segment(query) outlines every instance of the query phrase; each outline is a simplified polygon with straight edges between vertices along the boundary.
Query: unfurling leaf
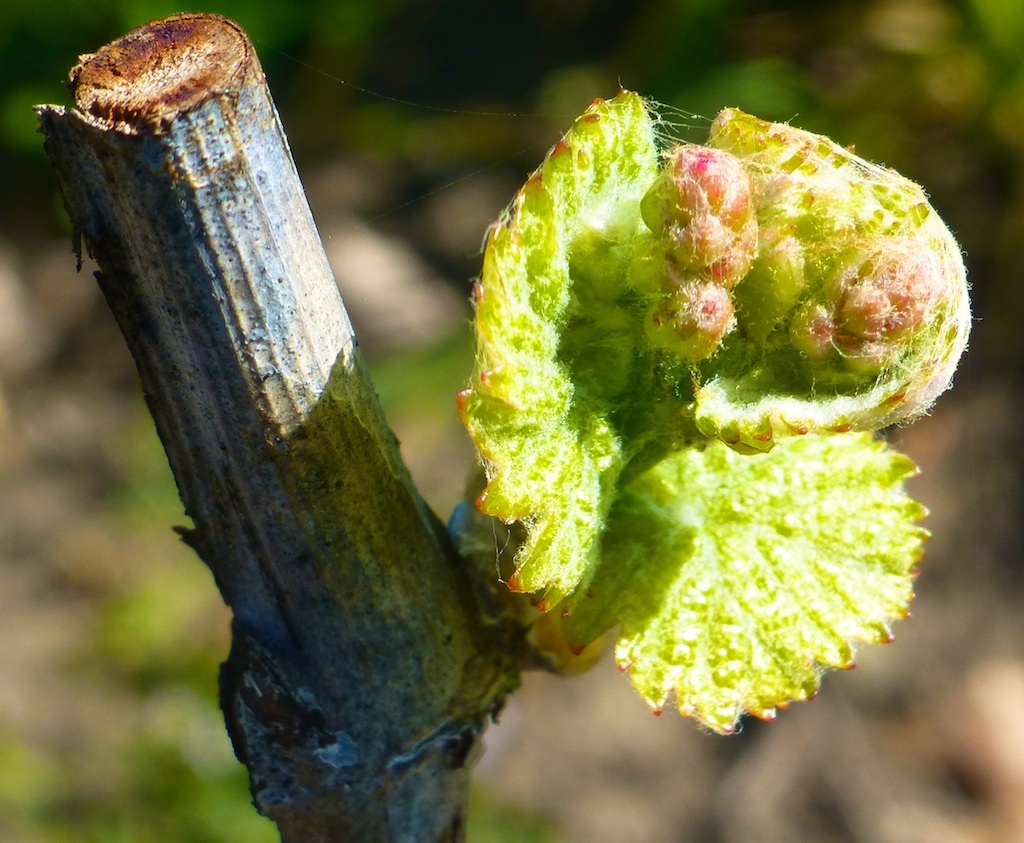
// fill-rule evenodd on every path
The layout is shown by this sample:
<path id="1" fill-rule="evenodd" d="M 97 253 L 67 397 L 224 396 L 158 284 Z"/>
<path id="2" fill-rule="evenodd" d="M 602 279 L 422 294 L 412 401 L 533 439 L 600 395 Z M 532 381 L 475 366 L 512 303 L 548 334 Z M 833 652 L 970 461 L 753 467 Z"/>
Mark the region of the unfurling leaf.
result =
<path id="1" fill-rule="evenodd" d="M 743 711 L 764 714 L 815 689 L 821 665 L 840 666 L 852 661 L 851 642 L 877 639 L 905 609 L 923 532 L 916 524 L 923 510 L 902 493 L 902 479 L 913 470 L 908 460 L 872 441 L 870 431 L 920 415 L 947 385 L 968 337 L 969 321 L 965 275 L 958 247 L 918 186 L 815 135 L 727 109 L 713 122 L 709 147 L 682 144 L 660 151 L 654 116 L 640 96 L 625 91 L 610 101 L 594 101 L 521 189 L 508 212 L 488 232 L 482 275 L 475 288 L 477 359 L 471 386 L 459 395 L 460 413 L 481 454 L 488 483 L 476 503 L 481 512 L 518 524 L 519 545 L 508 586 L 533 595 L 544 611 L 559 606 L 567 639 L 578 648 L 618 625 L 618 658 L 653 707 L 673 696 L 680 709 L 725 732 Z"/>
<path id="2" fill-rule="evenodd" d="M 569 642 L 586 641 L 611 624 L 621 624 L 615 657 L 643 696 L 658 710 L 672 695 L 679 709 L 717 730 L 729 732 L 744 711 L 771 718 L 776 706 L 807 697 L 816 690 L 820 665 L 845 668 L 853 663 L 851 642 L 887 640 L 889 621 L 903 616 L 912 594 L 910 578 L 926 532 L 915 524 L 925 510 L 902 492 L 902 480 L 915 471 L 912 462 L 861 432 L 830 437 L 812 436 L 782 441 L 770 453 L 744 456 L 719 443 L 675 452 L 622 490 L 609 517 L 601 564 L 588 590 L 571 597 L 565 627 Z"/>

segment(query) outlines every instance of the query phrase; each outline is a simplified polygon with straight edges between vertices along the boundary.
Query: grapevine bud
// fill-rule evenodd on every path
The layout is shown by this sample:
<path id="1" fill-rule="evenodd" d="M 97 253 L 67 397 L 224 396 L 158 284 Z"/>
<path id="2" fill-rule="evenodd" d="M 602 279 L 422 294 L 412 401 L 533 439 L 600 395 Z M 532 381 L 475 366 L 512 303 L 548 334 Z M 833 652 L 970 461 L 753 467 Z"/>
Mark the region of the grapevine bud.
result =
<path id="1" fill-rule="evenodd" d="M 945 284 L 937 254 L 925 243 L 909 240 L 890 241 L 870 254 L 858 265 L 847 266 L 837 275 L 835 283 L 839 316 L 842 326 L 852 335 L 865 339 L 901 340 L 923 325 L 942 296 Z"/>
<path id="2" fill-rule="evenodd" d="M 488 486 L 475 500 L 480 513 L 518 524 L 501 542 L 501 575 L 513 591 L 535 593 L 535 608 L 554 616 L 525 637 L 543 656 L 551 652 L 546 631 L 562 631 L 571 653 L 618 626 L 617 661 L 656 711 L 673 696 L 681 710 L 724 732 L 744 710 L 766 718 L 778 707 L 814 693 L 822 666 L 850 666 L 854 643 L 888 636 L 886 622 L 904 612 L 924 532 L 914 523 L 924 512 L 900 488 L 915 467 L 868 433 L 921 414 L 948 384 L 971 327 L 961 250 L 919 186 L 817 135 L 727 109 L 713 124 L 709 148 L 680 145 L 660 155 L 656 125 L 642 97 L 623 91 L 612 101 L 597 101 L 576 121 L 488 235 L 476 302 L 476 369 L 458 407 L 481 455 Z M 493 536 L 482 518 L 477 542 L 453 521 L 462 549 L 493 565 Z M 777 608 L 811 606 L 813 616 Z"/>
<path id="3" fill-rule="evenodd" d="M 792 325 L 791 336 L 798 348 L 812 358 L 824 359 L 836 353 L 842 357 L 848 369 L 867 372 L 891 363 L 931 317 L 943 294 L 945 283 L 942 267 L 935 253 L 927 244 L 917 240 L 888 238 L 869 250 L 859 249 L 841 261 L 824 287 L 825 301 L 811 302 L 800 311 Z"/>
<path id="4" fill-rule="evenodd" d="M 757 257 L 742 284 L 737 289 L 737 302 L 741 317 L 741 327 L 754 343 L 762 343 L 770 333 L 796 305 L 807 287 L 804 247 L 799 238 L 787 227 L 761 228 Z"/>
<path id="5" fill-rule="evenodd" d="M 648 325 L 648 334 L 654 344 L 667 349 L 684 359 L 694 362 L 708 357 L 716 351 L 723 337 L 731 331 L 735 325 L 733 304 L 728 290 L 712 282 L 697 280 L 681 284 L 671 293 L 663 297 L 655 309 Z"/>
<path id="6" fill-rule="evenodd" d="M 751 196 L 750 180 L 739 160 L 729 153 L 714 149 L 689 145 L 678 145 L 670 152 L 668 163 L 661 176 L 641 201 L 641 214 L 648 227 L 657 235 L 665 235 L 671 240 L 671 256 L 684 268 L 705 273 L 730 289 L 747 273 L 753 260 L 757 239 L 757 226 Z"/>
<path id="7" fill-rule="evenodd" d="M 704 369 L 693 414 L 699 430 L 731 444 L 738 433 L 740 447 L 756 449 L 766 424 L 777 439 L 798 432 L 877 429 L 921 415 L 948 385 L 971 328 L 965 272 L 959 248 L 920 187 L 892 171 L 865 161 L 824 137 L 727 109 L 712 124 L 711 145 L 733 154 L 749 174 L 760 240 L 756 260 L 734 296 L 741 329 L 716 360 L 722 365 Z M 768 393 L 753 401 L 749 397 L 766 388 Z"/>
<path id="8" fill-rule="evenodd" d="M 835 350 L 837 329 L 834 316 L 824 305 L 816 303 L 808 303 L 795 315 L 791 332 L 791 337 L 797 349 L 812 359 L 821 360 Z"/>

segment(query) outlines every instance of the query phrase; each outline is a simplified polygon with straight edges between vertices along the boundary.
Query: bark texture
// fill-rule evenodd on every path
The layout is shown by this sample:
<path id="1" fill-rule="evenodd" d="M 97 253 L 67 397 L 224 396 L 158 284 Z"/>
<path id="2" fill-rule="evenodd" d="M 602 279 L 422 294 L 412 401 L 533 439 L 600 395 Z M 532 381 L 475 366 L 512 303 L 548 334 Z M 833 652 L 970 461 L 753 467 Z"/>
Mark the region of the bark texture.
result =
<path id="1" fill-rule="evenodd" d="M 477 588 L 413 487 L 379 407 L 295 171 L 284 133 L 250 41 L 236 24 L 219 16 L 187 14 L 147 24 L 83 59 L 71 73 L 76 108 L 40 107 L 38 117 L 80 250 L 82 240 L 99 265 L 98 281 L 134 355 L 147 399 L 194 528 L 184 536 L 209 566 L 235 618 L 232 652 L 222 671 L 222 704 L 237 756 L 249 767 L 255 806 L 278 823 L 285 841 L 442 841 L 462 839 L 470 767 L 484 725 L 517 682 L 512 628 L 482 607 Z"/>

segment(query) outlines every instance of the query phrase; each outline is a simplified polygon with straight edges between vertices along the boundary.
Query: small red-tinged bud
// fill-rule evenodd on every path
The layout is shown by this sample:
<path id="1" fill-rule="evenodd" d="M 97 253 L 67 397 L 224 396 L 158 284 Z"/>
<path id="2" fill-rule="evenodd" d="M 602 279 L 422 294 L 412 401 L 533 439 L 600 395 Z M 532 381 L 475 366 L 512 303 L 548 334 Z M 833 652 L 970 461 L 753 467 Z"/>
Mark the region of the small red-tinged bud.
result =
<path id="1" fill-rule="evenodd" d="M 838 315 L 843 327 L 853 335 L 863 339 L 878 339 L 885 331 L 885 327 L 888 321 L 888 313 L 892 308 L 888 297 L 884 291 L 870 284 L 861 284 L 852 288 L 847 295 Z"/>
<path id="2" fill-rule="evenodd" d="M 840 356 L 849 370 L 867 372 L 877 371 L 890 363 L 933 316 L 942 299 L 946 282 L 938 257 L 928 245 L 914 240 L 887 238 L 870 251 L 858 250 L 845 257 L 834 270 L 823 291 L 823 298 L 805 305 L 794 318 L 791 327 L 791 337 L 799 349 L 812 358 L 821 359 L 834 353 Z"/>
<path id="3" fill-rule="evenodd" d="M 867 340 L 898 340 L 922 327 L 942 297 L 946 284 L 942 268 L 937 255 L 926 243 L 910 240 L 898 240 L 884 244 L 858 262 L 844 266 L 833 281 L 832 288 L 838 299 L 837 314 L 843 331 Z"/>
<path id="4" fill-rule="evenodd" d="M 746 224 L 752 214 L 749 179 L 739 160 L 731 154 L 709 147 L 680 145 L 672 152 L 668 167 L 679 192 L 678 205 L 681 211 L 694 216 L 703 212 L 712 212 L 726 225 L 736 230 Z"/>
<path id="5" fill-rule="evenodd" d="M 706 272 L 710 277 L 728 288 L 735 287 L 747 274 L 751 268 L 757 245 L 757 225 L 747 225 L 737 234 L 724 254 L 720 259 L 707 266 Z"/>
<path id="6" fill-rule="evenodd" d="M 646 224 L 655 234 L 670 237 L 673 257 L 684 268 L 705 272 L 725 286 L 734 286 L 750 269 L 757 243 L 757 227 L 749 177 L 738 159 L 729 153 L 710 148 L 679 144 L 670 152 L 663 175 L 641 200 L 641 214 Z"/>
<path id="7" fill-rule="evenodd" d="M 834 316 L 824 305 L 811 303 L 802 308 L 795 316 L 789 332 L 794 345 L 798 350 L 812 358 L 817 359 L 823 358 L 835 351 L 836 327 Z"/>
<path id="8" fill-rule="evenodd" d="M 685 359 L 694 362 L 708 357 L 716 351 L 724 336 L 732 330 L 735 324 L 732 300 L 728 290 L 711 282 L 694 281 L 682 285 L 662 299 L 652 314 L 648 327 L 648 334 L 653 343 L 672 352 Z"/>

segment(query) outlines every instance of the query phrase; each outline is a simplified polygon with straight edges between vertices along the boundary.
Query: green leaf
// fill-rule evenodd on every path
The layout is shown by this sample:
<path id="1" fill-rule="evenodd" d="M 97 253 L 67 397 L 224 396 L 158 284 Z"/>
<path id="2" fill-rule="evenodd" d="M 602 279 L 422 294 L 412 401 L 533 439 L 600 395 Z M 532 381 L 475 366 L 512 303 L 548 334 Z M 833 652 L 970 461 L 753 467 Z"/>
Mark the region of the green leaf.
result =
<path id="1" fill-rule="evenodd" d="M 482 512 L 524 522 L 528 535 L 517 556 L 514 589 L 547 592 L 545 603 L 552 606 L 576 587 L 597 558 L 597 543 L 622 463 L 621 444 L 608 419 L 609 410 L 584 399 L 573 380 L 572 365 L 559 355 L 562 335 L 570 321 L 573 296 L 597 294 L 600 286 L 625 274 L 631 254 L 631 241 L 641 226 L 638 202 L 658 171 L 653 125 L 642 99 L 626 91 L 610 102 L 596 101 L 548 155 L 544 163 L 520 191 L 510 211 L 488 234 L 482 277 L 476 286 L 477 365 L 472 387 L 459 395 L 460 413 L 484 459 L 490 484 L 477 503 Z M 588 279 L 576 288 L 574 275 Z"/>
<path id="2" fill-rule="evenodd" d="M 853 642 L 889 641 L 889 621 L 903 617 L 912 594 L 912 575 L 926 532 L 915 523 L 926 510 L 903 493 L 902 480 L 916 471 L 912 463 L 866 433 L 828 437 L 812 436 L 780 442 L 769 454 L 744 456 L 718 443 L 678 452 L 629 484 L 620 494 L 610 517 L 600 569 L 587 592 L 573 595 L 564 625 L 569 641 L 587 642 L 615 622 L 621 624 L 615 656 L 639 692 L 658 710 L 672 697 L 681 712 L 718 731 L 729 732 L 744 711 L 771 718 L 777 706 L 809 697 L 816 691 L 822 666 L 847 668 L 853 664 Z"/>
<path id="3" fill-rule="evenodd" d="M 561 609 L 535 638 L 549 640 L 559 618 L 576 651 L 618 625 L 618 654 L 640 692 L 658 709 L 673 695 L 683 711 L 724 732 L 744 710 L 767 716 L 778 706 L 814 691 L 821 667 L 849 664 L 854 642 L 888 637 L 887 621 L 904 614 L 923 531 L 915 525 L 924 510 L 901 491 L 911 463 L 871 440 L 870 431 L 918 416 L 948 385 L 971 325 L 964 267 L 955 242 L 918 185 L 853 155 L 825 138 L 728 109 L 715 120 L 708 147 L 678 144 L 660 151 L 655 118 L 639 95 L 624 91 L 610 101 L 595 101 L 552 150 L 487 236 L 483 270 L 475 289 L 477 360 L 470 387 L 458 396 L 461 415 L 477 446 L 488 482 L 476 503 L 480 512 L 518 525 L 509 588 L 534 595 L 541 610 Z M 496 533 L 479 519 L 459 518 L 452 531 L 461 547 L 486 547 Z"/>

